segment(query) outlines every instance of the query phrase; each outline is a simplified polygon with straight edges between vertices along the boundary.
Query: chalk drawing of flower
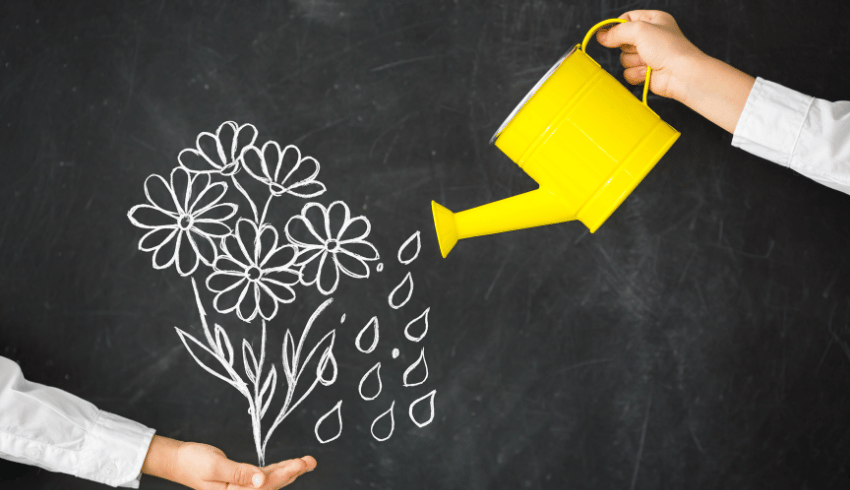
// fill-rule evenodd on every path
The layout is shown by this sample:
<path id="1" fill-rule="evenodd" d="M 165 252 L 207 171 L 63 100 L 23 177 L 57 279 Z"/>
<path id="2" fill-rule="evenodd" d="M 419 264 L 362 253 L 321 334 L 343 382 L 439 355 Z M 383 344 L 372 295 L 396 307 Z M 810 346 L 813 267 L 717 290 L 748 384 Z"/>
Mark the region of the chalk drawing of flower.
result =
<path id="1" fill-rule="evenodd" d="M 290 303 L 295 300 L 295 290 L 291 287 L 299 282 L 299 276 L 294 264 L 297 254 L 297 248 L 290 244 L 278 245 L 278 232 L 270 224 L 264 224 L 259 227 L 251 221 L 243 218 L 237 222 L 234 232 L 221 240 L 222 253 L 215 262 L 213 267 L 215 271 L 206 280 L 207 287 L 216 294 L 212 305 L 221 313 L 229 313 L 235 311 L 240 319 L 249 323 L 259 314 L 264 320 L 270 320 L 278 313 L 278 303 Z"/>
<path id="2" fill-rule="evenodd" d="M 294 265 L 300 267 L 300 282 L 307 286 L 315 284 L 322 294 L 329 295 L 338 287 L 340 272 L 354 278 L 368 278 L 370 273 L 368 262 L 379 259 L 379 254 L 375 247 L 365 239 L 370 232 L 371 225 L 367 218 L 360 216 L 352 218 L 348 207 L 344 202 L 336 201 L 326 208 L 318 203 L 309 203 L 302 210 L 301 214 L 290 218 L 285 229 L 288 240 L 300 249 Z"/>
<path id="3" fill-rule="evenodd" d="M 312 198 L 323 194 L 326 190 L 325 185 L 315 179 L 321 169 L 318 161 L 311 157 L 302 157 L 300 150 L 294 145 L 289 145 L 282 149 L 275 141 L 269 141 L 260 148 L 254 146 L 246 147 L 240 158 L 242 167 L 255 179 L 268 185 L 270 191 L 275 197 L 287 193 L 303 198 Z"/>
<path id="4" fill-rule="evenodd" d="M 139 250 L 152 253 L 152 264 L 155 269 L 164 269 L 173 265 L 181 276 L 188 276 L 195 272 L 200 261 L 211 266 L 219 255 L 215 240 L 227 235 L 232 231 L 225 222 L 237 212 L 237 205 L 230 203 L 220 203 L 227 189 L 227 184 L 220 182 L 211 184 L 209 174 L 192 175 L 185 169 L 178 167 L 172 170 L 168 183 L 163 177 L 154 174 L 147 178 L 144 185 L 148 204 L 135 205 L 128 213 L 128 217 L 135 226 L 150 230 L 141 239 L 138 246 Z"/>
<path id="5" fill-rule="evenodd" d="M 181 151 L 178 156 L 179 165 L 194 173 L 216 173 L 226 176 L 231 176 L 239 170 L 239 158 L 245 148 L 253 146 L 258 134 L 257 130 L 251 123 L 240 126 L 236 122 L 228 121 L 221 124 L 214 134 L 207 132 L 200 133 L 196 140 L 196 149 L 188 148 Z"/>

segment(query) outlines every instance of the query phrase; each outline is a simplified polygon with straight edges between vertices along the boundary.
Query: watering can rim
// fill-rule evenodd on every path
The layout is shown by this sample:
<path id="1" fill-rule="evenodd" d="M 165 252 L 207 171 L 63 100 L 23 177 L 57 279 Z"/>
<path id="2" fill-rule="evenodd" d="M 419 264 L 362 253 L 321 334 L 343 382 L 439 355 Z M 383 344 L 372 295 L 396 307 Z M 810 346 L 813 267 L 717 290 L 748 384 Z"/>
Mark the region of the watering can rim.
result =
<path id="1" fill-rule="evenodd" d="M 500 126 L 491 138 L 488 144 L 494 144 L 505 128 L 525 105 L 531 97 L 533 97 L 541 87 L 561 65 L 566 59 L 576 51 L 581 49 L 579 44 L 574 46 L 563 55 L 532 88 L 516 106 Z"/>

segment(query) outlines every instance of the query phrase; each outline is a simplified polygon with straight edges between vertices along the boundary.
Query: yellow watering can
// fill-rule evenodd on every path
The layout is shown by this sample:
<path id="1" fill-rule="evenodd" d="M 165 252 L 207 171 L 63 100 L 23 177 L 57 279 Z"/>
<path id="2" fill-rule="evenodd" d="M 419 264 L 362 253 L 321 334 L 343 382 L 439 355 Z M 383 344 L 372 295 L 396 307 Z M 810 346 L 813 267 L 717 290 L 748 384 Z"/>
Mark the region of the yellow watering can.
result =
<path id="1" fill-rule="evenodd" d="M 585 52 L 588 41 L 597 30 L 606 24 L 626 22 L 621 19 L 609 19 L 593 26 L 582 42 L 562 57 L 522 100 L 490 140 L 539 184 L 539 189 L 456 214 L 432 200 L 432 208 L 441 254 L 445 258 L 459 239 L 564 222 L 578 219 L 594 233 L 642 180 L 679 137 L 680 133 L 663 121 L 646 103 L 651 69 L 647 70 L 642 102 L 637 99 Z"/>

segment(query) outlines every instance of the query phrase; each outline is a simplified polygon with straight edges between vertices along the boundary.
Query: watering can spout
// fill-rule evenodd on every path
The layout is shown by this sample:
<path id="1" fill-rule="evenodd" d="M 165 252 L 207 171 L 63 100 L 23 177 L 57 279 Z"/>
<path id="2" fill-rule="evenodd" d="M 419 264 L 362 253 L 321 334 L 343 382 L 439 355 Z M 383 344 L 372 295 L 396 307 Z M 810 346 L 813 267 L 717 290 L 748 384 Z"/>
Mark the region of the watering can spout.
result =
<path id="1" fill-rule="evenodd" d="M 432 209 L 441 253 L 444 259 L 459 239 L 499 233 L 521 229 L 559 223 L 576 219 L 577 210 L 546 188 L 542 188 L 464 211 L 455 213 L 432 200 Z"/>
<path id="2" fill-rule="evenodd" d="M 432 200 L 432 209 L 438 240 L 440 250 L 443 258 L 446 258 L 448 254 L 452 249 L 458 240 L 458 236 L 455 215 L 452 211 Z"/>

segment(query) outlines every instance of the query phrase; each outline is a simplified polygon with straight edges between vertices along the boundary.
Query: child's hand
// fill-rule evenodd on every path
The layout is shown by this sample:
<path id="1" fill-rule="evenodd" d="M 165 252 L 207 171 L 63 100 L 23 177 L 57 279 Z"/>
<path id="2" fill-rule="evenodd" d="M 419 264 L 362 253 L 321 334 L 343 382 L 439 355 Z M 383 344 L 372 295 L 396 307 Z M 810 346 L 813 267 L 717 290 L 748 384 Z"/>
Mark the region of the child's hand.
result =
<path id="1" fill-rule="evenodd" d="M 649 90 L 658 95 L 679 100 L 686 88 L 683 74 L 689 62 L 704 56 L 700 50 L 686 39 L 673 17 L 665 12 L 638 10 L 623 14 L 620 18 L 630 21 L 597 32 L 597 39 L 601 45 L 611 48 L 619 47 L 622 51 L 620 60 L 625 69 L 624 77 L 632 85 L 641 84 L 645 80 L 647 64 L 652 68 Z"/>
<path id="2" fill-rule="evenodd" d="M 277 490 L 291 483 L 299 476 L 308 471 L 312 471 L 316 466 L 316 461 L 310 456 L 273 464 L 262 468 L 229 460 L 220 449 L 204 444 L 182 442 L 155 435 L 142 469 L 144 473 L 173 481 L 197 490 L 246 490 L 250 489 Z"/>
<path id="3" fill-rule="evenodd" d="M 729 132 L 734 132 L 751 90 L 755 82 L 754 78 L 720 61 L 705 54 L 685 38 L 672 16 L 661 11 L 631 11 L 619 17 L 629 21 L 597 33 L 598 42 L 607 47 L 621 47 L 621 63 L 626 69 L 623 75 L 630 84 L 639 84 L 645 80 L 647 65 L 651 67 L 650 89 L 654 94 L 678 100 Z"/>

